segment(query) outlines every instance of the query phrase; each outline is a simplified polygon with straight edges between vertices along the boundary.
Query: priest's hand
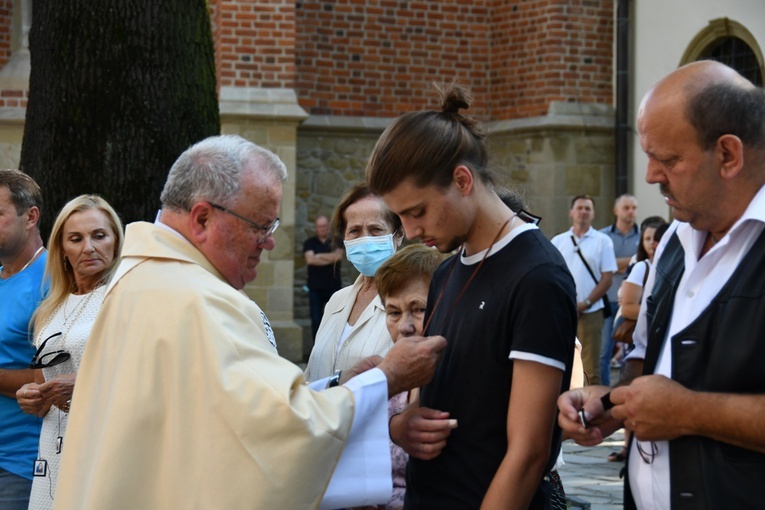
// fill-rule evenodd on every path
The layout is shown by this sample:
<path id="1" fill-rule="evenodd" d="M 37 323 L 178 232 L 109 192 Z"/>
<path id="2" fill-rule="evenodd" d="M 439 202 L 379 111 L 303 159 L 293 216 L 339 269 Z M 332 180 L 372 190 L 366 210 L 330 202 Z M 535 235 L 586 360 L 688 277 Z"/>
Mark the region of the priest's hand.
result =
<path id="1" fill-rule="evenodd" d="M 350 368 L 343 370 L 339 382 L 340 386 L 344 384 L 349 380 L 358 375 L 378 366 L 383 359 L 380 355 L 374 355 L 362 359 Z"/>
<path id="2" fill-rule="evenodd" d="M 423 337 L 417 336 L 400 337 L 377 367 L 386 375 L 388 383 L 388 392 L 389 398 L 401 392 L 422 386 L 428 383 L 432 378 L 441 353 L 446 346 L 446 338 L 439 336 Z"/>

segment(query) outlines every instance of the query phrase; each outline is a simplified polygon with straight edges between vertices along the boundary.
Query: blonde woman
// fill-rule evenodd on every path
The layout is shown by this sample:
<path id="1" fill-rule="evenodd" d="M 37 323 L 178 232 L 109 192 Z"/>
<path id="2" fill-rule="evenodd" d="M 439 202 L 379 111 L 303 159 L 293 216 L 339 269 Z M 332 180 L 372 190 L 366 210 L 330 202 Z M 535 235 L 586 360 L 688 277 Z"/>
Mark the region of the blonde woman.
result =
<path id="1" fill-rule="evenodd" d="M 32 319 L 37 351 L 29 367 L 37 369 L 36 382 L 26 384 L 17 391 L 17 399 L 23 411 L 43 418 L 38 455 L 34 465 L 34 477 L 29 508 L 33 510 L 52 508 L 62 448 L 76 375 L 91 328 L 104 298 L 106 285 L 116 270 L 123 239 L 123 229 L 119 217 L 111 206 L 102 198 L 94 195 L 82 195 L 66 204 L 55 221 L 48 245 L 49 254 L 45 272 L 50 281 L 49 295 L 39 306 Z"/>

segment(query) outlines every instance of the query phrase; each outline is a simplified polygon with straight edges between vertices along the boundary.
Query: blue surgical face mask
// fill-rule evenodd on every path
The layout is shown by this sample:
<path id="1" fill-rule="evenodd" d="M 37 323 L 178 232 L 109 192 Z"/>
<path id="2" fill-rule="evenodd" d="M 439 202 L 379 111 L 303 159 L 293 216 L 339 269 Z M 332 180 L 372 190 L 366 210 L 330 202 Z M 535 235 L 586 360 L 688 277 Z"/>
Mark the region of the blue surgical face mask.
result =
<path id="1" fill-rule="evenodd" d="M 384 236 L 370 236 L 358 238 L 350 241 L 344 241 L 347 258 L 362 275 L 369 277 L 373 277 L 382 263 L 395 253 L 395 249 L 392 233 Z"/>

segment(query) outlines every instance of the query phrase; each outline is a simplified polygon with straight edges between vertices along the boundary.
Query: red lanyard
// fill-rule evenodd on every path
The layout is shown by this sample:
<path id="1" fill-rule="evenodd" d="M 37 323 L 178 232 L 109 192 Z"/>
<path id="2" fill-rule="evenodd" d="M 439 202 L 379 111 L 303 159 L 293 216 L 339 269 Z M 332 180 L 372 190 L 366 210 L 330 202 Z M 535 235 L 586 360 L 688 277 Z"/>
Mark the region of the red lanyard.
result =
<path id="1" fill-rule="evenodd" d="M 513 219 L 516 216 L 514 215 L 503 223 L 491 244 L 487 249 L 479 264 L 478 264 L 452 304 L 444 318 L 439 325 L 439 329 L 443 324 L 445 318 L 449 316 L 483 264 L 492 248 L 499 239 L 503 230 Z M 458 260 L 461 255 L 456 255 L 445 280 L 441 288 L 440 292 L 426 323 L 423 329 L 423 333 L 427 331 L 428 327 L 443 296 L 445 289 Z"/>

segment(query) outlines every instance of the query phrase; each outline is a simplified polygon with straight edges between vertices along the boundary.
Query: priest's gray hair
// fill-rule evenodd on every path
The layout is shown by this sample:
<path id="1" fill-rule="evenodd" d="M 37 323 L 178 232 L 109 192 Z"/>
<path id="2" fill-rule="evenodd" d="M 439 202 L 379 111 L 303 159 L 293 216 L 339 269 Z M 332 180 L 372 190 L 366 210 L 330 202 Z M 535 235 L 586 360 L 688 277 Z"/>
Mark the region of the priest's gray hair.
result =
<path id="1" fill-rule="evenodd" d="M 287 178 L 286 166 L 274 153 L 237 135 L 222 135 L 207 138 L 190 147 L 178 158 L 171 168 L 160 198 L 164 209 L 183 211 L 189 211 L 194 204 L 201 201 L 208 201 L 220 204 L 226 204 L 239 192 L 241 172 L 247 165 L 254 162 L 259 170 L 271 173 L 283 181 Z"/>

